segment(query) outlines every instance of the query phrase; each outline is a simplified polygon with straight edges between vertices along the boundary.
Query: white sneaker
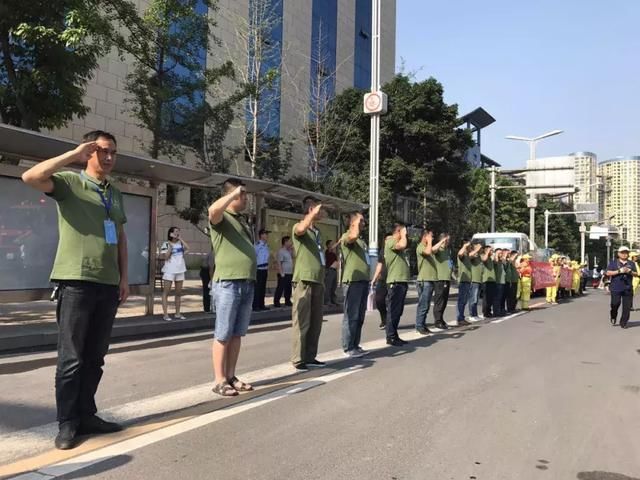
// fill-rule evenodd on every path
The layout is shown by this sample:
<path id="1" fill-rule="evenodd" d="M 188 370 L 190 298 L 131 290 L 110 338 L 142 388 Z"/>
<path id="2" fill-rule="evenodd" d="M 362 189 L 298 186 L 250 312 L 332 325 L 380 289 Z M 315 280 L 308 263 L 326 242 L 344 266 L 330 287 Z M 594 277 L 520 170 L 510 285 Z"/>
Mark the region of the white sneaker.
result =
<path id="1" fill-rule="evenodd" d="M 478 317 L 472 316 L 470 317 L 469 318 L 469 322 L 476 322 L 480 321 L 480 318 Z"/>
<path id="2" fill-rule="evenodd" d="M 345 352 L 345 356 L 349 358 L 359 358 L 363 356 L 363 354 L 356 350 L 352 350 Z"/>
<path id="3" fill-rule="evenodd" d="M 181 314 L 178 314 L 174 315 L 174 318 L 178 320 L 184 320 L 188 319 L 183 315 Z"/>
<path id="4" fill-rule="evenodd" d="M 173 320 L 170 315 L 166 315 L 163 317 L 164 321 L 165 321 L 169 322 Z"/>

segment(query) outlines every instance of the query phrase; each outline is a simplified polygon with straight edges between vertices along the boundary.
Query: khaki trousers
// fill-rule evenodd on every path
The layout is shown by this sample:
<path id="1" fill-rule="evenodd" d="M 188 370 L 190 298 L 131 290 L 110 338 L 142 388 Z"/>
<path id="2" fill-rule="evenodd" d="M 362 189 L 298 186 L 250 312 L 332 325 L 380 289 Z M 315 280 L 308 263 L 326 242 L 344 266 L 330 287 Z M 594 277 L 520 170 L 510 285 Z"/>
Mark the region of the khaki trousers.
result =
<path id="1" fill-rule="evenodd" d="M 312 361 L 316 358 L 323 319 L 323 307 L 324 285 L 320 283 L 301 281 L 295 285 L 292 298 L 292 334 L 293 344 L 291 360 L 294 365 Z"/>

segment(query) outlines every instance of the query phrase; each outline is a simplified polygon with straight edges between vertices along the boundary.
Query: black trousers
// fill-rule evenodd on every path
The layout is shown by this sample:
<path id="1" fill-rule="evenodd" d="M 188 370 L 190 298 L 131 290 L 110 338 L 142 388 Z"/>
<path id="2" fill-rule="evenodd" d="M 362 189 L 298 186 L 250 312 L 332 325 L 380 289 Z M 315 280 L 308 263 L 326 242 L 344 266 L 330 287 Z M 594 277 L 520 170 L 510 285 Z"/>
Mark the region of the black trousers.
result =
<path id="1" fill-rule="evenodd" d="M 204 312 L 211 312 L 211 292 L 209 286 L 211 279 L 210 275 L 209 268 L 203 266 L 200 270 L 200 276 L 202 284 L 203 308 Z"/>
<path id="2" fill-rule="evenodd" d="M 59 332 L 58 339 L 58 354 L 55 381 L 57 414 L 57 419 L 60 423 L 77 420 L 94 415 L 98 411 L 94 399 L 103 371 L 104 359 L 109 347 L 112 328 L 119 302 L 119 288 L 115 286 L 79 281 L 61 282 L 56 313 Z"/>
<path id="3" fill-rule="evenodd" d="M 265 307 L 265 302 L 266 286 L 268 274 L 268 269 L 258 269 L 256 273 L 256 278 L 255 291 L 253 303 L 253 309 L 260 309 Z"/>
<path id="4" fill-rule="evenodd" d="M 278 275 L 277 285 L 276 290 L 274 296 L 274 305 L 279 307 L 282 296 L 284 296 L 285 304 L 291 307 L 292 281 L 293 274 L 285 274 L 283 275 Z"/>
<path id="5" fill-rule="evenodd" d="M 394 283 L 389 285 L 388 284 L 387 302 L 388 314 L 387 312 L 386 331 L 386 335 L 387 339 L 397 338 L 398 334 L 397 330 L 399 322 L 404 310 L 405 301 L 408 288 L 408 283 Z"/>
<path id="6" fill-rule="evenodd" d="M 506 312 L 513 312 L 516 310 L 517 302 L 517 283 L 510 282 L 505 284 L 506 302 Z"/>
<path id="7" fill-rule="evenodd" d="M 496 290 L 496 282 L 483 282 L 483 304 L 482 306 L 483 316 L 488 317 L 492 316 L 492 310 L 494 302 L 495 297 L 497 293 Z M 495 315 L 499 314 L 499 312 L 494 312 Z"/>
<path id="8" fill-rule="evenodd" d="M 450 287 L 450 281 L 435 281 L 434 285 L 433 304 L 434 302 L 433 311 L 433 315 L 436 326 L 440 323 L 444 322 L 444 312 L 446 308 L 449 297 Z"/>
<path id="9" fill-rule="evenodd" d="M 388 292 L 386 284 L 382 283 L 376 286 L 375 295 L 375 300 L 376 308 L 379 312 L 381 317 L 381 324 L 386 324 L 387 314 L 387 305 L 386 300 Z"/>
<path id="10" fill-rule="evenodd" d="M 616 293 L 611 291 L 611 304 L 610 319 L 616 319 L 617 317 L 619 308 L 622 303 L 622 311 L 620 319 L 620 325 L 625 326 L 629 320 L 633 299 L 633 295 L 632 291 L 625 291 Z"/>

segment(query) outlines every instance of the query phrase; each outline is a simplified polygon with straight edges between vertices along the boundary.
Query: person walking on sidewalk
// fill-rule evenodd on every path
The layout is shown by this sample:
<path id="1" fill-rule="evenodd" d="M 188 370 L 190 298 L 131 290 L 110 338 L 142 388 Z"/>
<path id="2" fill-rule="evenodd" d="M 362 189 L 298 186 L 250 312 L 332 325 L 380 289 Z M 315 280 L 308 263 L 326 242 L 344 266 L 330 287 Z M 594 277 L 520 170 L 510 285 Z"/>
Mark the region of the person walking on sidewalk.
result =
<path id="1" fill-rule="evenodd" d="M 490 245 L 486 245 L 483 249 L 483 253 L 481 257 L 483 264 L 483 318 L 490 318 L 496 314 L 496 312 L 492 312 L 494 301 L 496 294 L 496 279 L 495 268 L 493 258 L 493 250 Z"/>
<path id="2" fill-rule="evenodd" d="M 305 370 L 309 367 L 322 367 L 326 364 L 317 359 L 318 343 L 321 332 L 323 316 L 324 274 L 325 259 L 321 239 L 321 235 L 315 223 L 323 218 L 322 204 L 313 197 L 306 197 L 303 201 L 304 218 L 293 226 L 292 233 L 296 255 L 293 277 L 294 288 L 293 295 L 292 320 L 292 331 L 293 341 L 291 362 L 297 370 Z"/>
<path id="3" fill-rule="evenodd" d="M 433 253 L 436 265 L 437 275 L 437 280 L 434 284 L 434 304 L 433 315 L 436 328 L 444 329 L 448 329 L 448 325 L 444 320 L 444 312 L 446 308 L 449 296 L 451 276 L 452 272 L 451 261 L 451 255 L 449 249 L 449 235 L 445 233 L 441 233 L 439 237 L 439 246 Z"/>
<path id="4" fill-rule="evenodd" d="M 250 324 L 255 286 L 257 263 L 252 231 L 241 212 L 245 210 L 247 205 L 247 195 L 244 184 L 236 179 L 227 179 L 222 186 L 222 196 L 208 208 L 211 241 L 216 263 L 212 284 L 212 289 L 216 312 L 216 318 L 212 354 L 214 374 L 214 383 L 213 392 L 222 396 L 236 396 L 240 392 L 253 390 L 252 386 L 238 379 L 235 374 L 237 362 L 240 354 L 242 337 L 246 335 Z"/>
<path id="5" fill-rule="evenodd" d="M 292 306 L 291 300 L 293 269 L 293 259 L 292 242 L 290 236 L 283 236 L 281 240 L 281 249 L 277 252 L 276 259 L 276 267 L 278 280 L 276 290 L 274 296 L 274 306 L 278 308 L 281 306 L 280 301 L 284 294 L 285 306 Z"/>
<path id="6" fill-rule="evenodd" d="M 418 303 L 416 311 L 416 318 L 415 327 L 417 332 L 423 335 L 427 335 L 431 333 L 426 324 L 427 315 L 429 311 L 435 283 L 437 280 L 437 268 L 433 251 L 440 248 L 441 243 L 432 246 L 433 238 L 433 232 L 425 228 L 422 233 L 421 239 L 416 248 L 418 271 L 417 281 Z"/>
<path id="7" fill-rule="evenodd" d="M 339 263 L 336 251 L 339 242 L 334 242 L 330 240 L 326 241 L 325 259 L 326 263 L 325 276 L 324 305 L 338 305 L 336 293 L 338 282 L 338 273 Z"/>
<path id="8" fill-rule="evenodd" d="M 203 312 L 208 313 L 212 312 L 211 305 L 211 281 L 215 267 L 214 262 L 214 255 L 211 249 L 208 254 L 202 257 L 200 269 L 200 276 L 202 284 L 203 306 Z"/>
<path id="9" fill-rule="evenodd" d="M 266 286 L 268 275 L 270 252 L 268 244 L 268 237 L 269 231 L 265 229 L 261 229 L 259 232 L 259 239 L 255 246 L 257 262 L 257 268 L 255 290 L 253 302 L 253 311 L 263 311 L 268 309 L 265 305 Z"/>
<path id="10" fill-rule="evenodd" d="M 181 313 L 181 299 L 182 289 L 185 278 L 185 273 L 187 270 L 184 255 L 188 252 L 189 248 L 187 244 L 181 238 L 180 228 L 176 227 L 172 227 L 168 230 L 167 241 L 163 242 L 160 249 L 160 257 L 165 260 L 162 270 L 163 276 L 163 284 L 162 301 L 163 317 L 165 321 L 171 321 L 172 319 L 168 314 L 168 298 L 173 284 L 175 284 L 175 292 L 174 296 L 175 308 L 175 314 L 174 318 L 178 320 L 187 320 Z"/>
<path id="11" fill-rule="evenodd" d="M 480 293 L 483 285 L 482 280 L 484 267 L 483 266 L 483 262 L 481 256 L 483 249 L 482 245 L 478 240 L 471 243 L 475 245 L 472 248 L 478 252 L 475 256 L 470 257 L 471 269 L 471 284 L 469 296 L 469 313 L 471 322 L 480 320 L 478 312 L 478 305 L 480 297 Z"/>
<path id="12" fill-rule="evenodd" d="M 630 314 L 633 297 L 633 278 L 638 276 L 635 263 L 629 260 L 629 248 L 625 246 L 621 246 L 618 250 L 618 256 L 617 260 L 610 262 L 607 268 L 606 274 L 611 278 L 610 289 L 610 320 L 612 325 L 616 326 L 618 311 L 622 303 L 622 311 L 620 321 L 621 328 L 626 329 Z"/>
<path id="13" fill-rule="evenodd" d="M 375 306 L 380 315 L 380 319 L 379 330 L 386 330 L 387 314 L 388 310 L 386 301 L 388 293 L 386 281 L 387 273 L 384 256 L 384 244 L 388 238 L 389 238 L 393 235 L 389 233 L 384 236 L 383 247 L 379 249 L 378 258 L 371 284 L 371 288 L 375 289 Z"/>
<path id="14" fill-rule="evenodd" d="M 343 260 L 342 281 L 344 285 L 344 312 L 342 330 L 342 342 L 343 350 L 348 357 L 360 357 L 368 353 L 360 347 L 361 334 L 366 312 L 369 289 L 370 269 L 366 243 L 361 238 L 361 233 L 365 226 L 364 216 L 359 212 L 353 212 L 349 218 L 349 230 L 341 238 L 340 242 Z"/>
<path id="15" fill-rule="evenodd" d="M 398 327 L 400 319 L 403 313 L 410 275 L 410 270 L 407 252 L 408 243 L 407 234 L 407 230 L 404 224 L 400 222 L 396 222 L 393 227 L 393 233 L 385 242 L 384 260 L 387 271 L 387 279 L 386 279 L 388 291 L 387 298 L 387 304 L 388 312 L 386 324 L 386 344 L 394 346 L 402 346 L 408 343 L 398 336 Z"/>
<path id="16" fill-rule="evenodd" d="M 108 176 L 115 165 L 117 149 L 115 136 L 103 131 L 92 131 L 85 135 L 81 144 L 72 150 L 38 164 L 23 173 L 22 179 L 26 184 L 48 195 L 57 202 L 59 233 L 58 247 L 50 280 L 58 284 L 57 296 L 58 352 L 55 382 L 57 417 L 59 429 L 54 445 L 59 449 L 70 449 L 77 446 L 77 435 L 115 432 L 122 429 L 118 424 L 105 421 L 98 417 L 95 397 L 103 372 L 104 359 L 109 347 L 113 323 L 119 305 L 126 301 L 129 293 L 127 270 L 128 263 L 127 242 L 124 226 L 127 220 L 121 192 L 109 182 Z M 86 167 L 80 174 L 62 169 L 74 163 Z"/>
<path id="17" fill-rule="evenodd" d="M 472 261 L 478 258 L 481 246 L 480 242 L 473 245 L 468 241 L 464 241 L 462 246 L 458 252 L 457 256 L 458 278 L 457 322 L 459 326 L 471 325 L 465 318 L 464 314 L 466 305 L 470 297 L 472 286 Z M 470 305 L 469 309 L 470 313 L 470 317 L 474 317 L 473 313 Z M 477 298 L 475 303 L 477 309 Z"/>

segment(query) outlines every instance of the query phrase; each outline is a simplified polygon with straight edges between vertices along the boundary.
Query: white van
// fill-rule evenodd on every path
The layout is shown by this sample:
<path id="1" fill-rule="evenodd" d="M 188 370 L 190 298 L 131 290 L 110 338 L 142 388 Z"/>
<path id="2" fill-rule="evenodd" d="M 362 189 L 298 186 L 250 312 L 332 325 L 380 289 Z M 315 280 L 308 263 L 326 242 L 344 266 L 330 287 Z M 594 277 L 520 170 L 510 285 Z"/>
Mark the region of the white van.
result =
<path id="1" fill-rule="evenodd" d="M 495 233 L 477 233 L 472 236 L 472 241 L 479 241 L 484 245 L 490 245 L 496 248 L 514 250 L 521 254 L 530 253 L 535 261 L 544 261 L 544 252 L 538 249 L 534 241 L 530 240 L 526 234 L 515 232 L 497 232 Z"/>

